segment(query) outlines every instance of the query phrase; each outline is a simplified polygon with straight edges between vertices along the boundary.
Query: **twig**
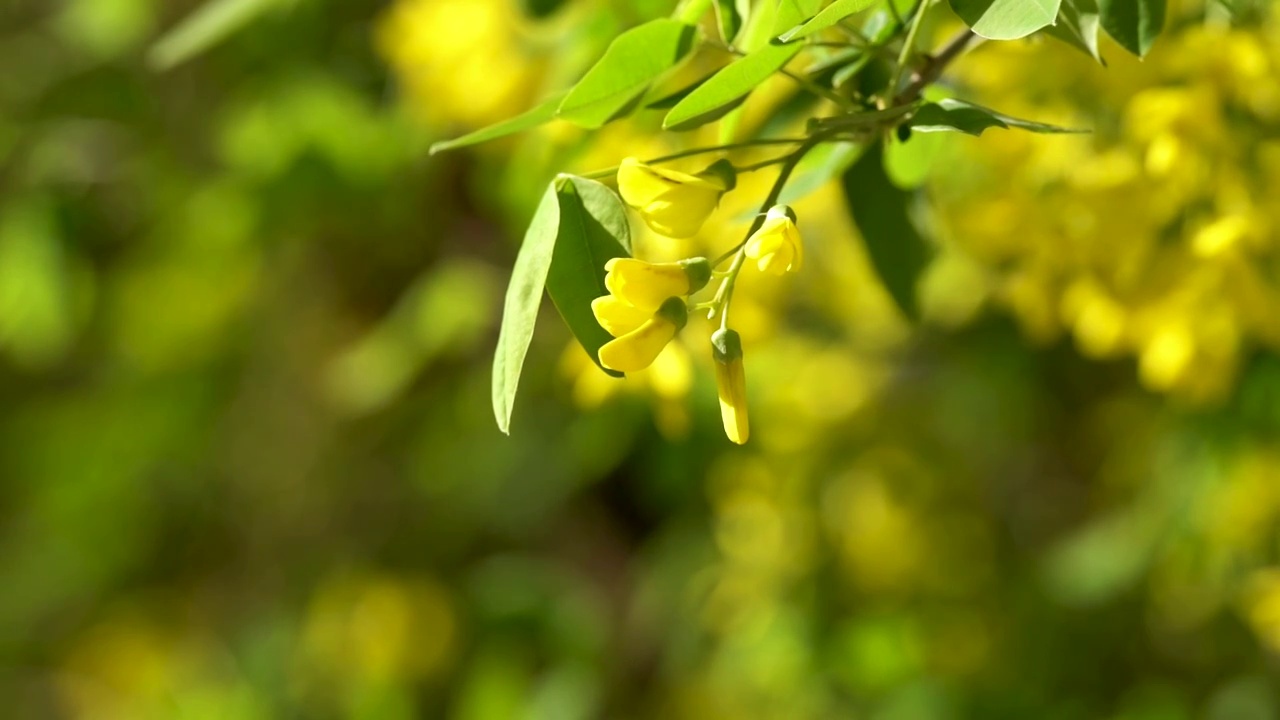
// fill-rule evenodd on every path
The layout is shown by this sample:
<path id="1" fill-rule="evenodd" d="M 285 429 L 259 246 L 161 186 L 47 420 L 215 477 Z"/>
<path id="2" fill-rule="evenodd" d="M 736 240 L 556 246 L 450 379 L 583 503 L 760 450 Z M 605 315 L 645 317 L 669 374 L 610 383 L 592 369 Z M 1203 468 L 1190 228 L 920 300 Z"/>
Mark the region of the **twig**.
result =
<path id="1" fill-rule="evenodd" d="M 914 76 L 910 84 L 894 98 L 894 105 L 907 105 L 917 100 L 924 89 L 938 79 L 949 64 L 959 57 L 975 40 L 981 41 L 972 31 L 966 28 L 955 35 L 934 55 L 927 57 L 925 67 Z"/>
<path id="2" fill-rule="evenodd" d="M 911 57 L 922 20 L 929 8 L 931 0 L 920 0 L 917 7 L 901 49 L 893 78 L 889 86 L 891 92 L 896 92 L 906 66 Z"/>
<path id="3" fill-rule="evenodd" d="M 785 138 L 781 139 L 758 139 L 723 145 L 696 148 L 644 161 L 648 164 L 655 164 L 703 154 L 754 147 L 789 144 L 800 144 L 808 142 L 808 138 Z M 616 173 L 620 166 L 607 168 L 587 173 L 580 177 L 595 178 L 607 177 Z"/>

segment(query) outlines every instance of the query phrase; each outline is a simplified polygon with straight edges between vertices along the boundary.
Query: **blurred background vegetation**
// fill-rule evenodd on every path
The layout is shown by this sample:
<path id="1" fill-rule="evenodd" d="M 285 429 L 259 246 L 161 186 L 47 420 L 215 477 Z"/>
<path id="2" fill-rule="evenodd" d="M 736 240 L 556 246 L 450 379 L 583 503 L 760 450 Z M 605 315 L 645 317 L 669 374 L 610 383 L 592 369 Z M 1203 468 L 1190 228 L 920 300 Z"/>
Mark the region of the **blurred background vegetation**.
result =
<path id="1" fill-rule="evenodd" d="M 0 7 L 0 573 L 0 715 L 17 718 L 835 718 L 1067 718 L 1248 720 L 1280 717 L 1280 254 L 1280 20 L 1275 3 L 1172 2 L 1168 32 L 1144 63 L 1106 45 L 1107 69 L 1054 40 L 986 44 L 955 66 L 953 82 L 973 99 L 1014 114 L 1094 128 L 1093 135 L 1060 138 L 990 132 L 981 139 L 931 136 L 933 163 L 903 162 L 896 179 L 924 190 L 939 253 L 921 287 L 925 322 L 908 327 L 871 273 L 836 192 L 820 188 L 796 203 L 810 256 L 802 279 L 751 279 L 734 309 L 747 349 L 754 438 L 742 449 L 722 437 L 702 329 L 691 327 L 651 370 L 620 382 L 601 375 L 549 315 L 535 340 L 509 439 L 493 427 L 488 367 L 505 280 L 533 201 L 554 171 L 603 167 L 663 147 L 657 114 L 592 136 L 558 125 L 466 153 L 427 158 L 428 143 L 510 116 L 576 78 L 620 29 L 672 11 L 670 0 L 220 0 L 198 14 L 195 0 L 7 0 Z M 732 245 L 741 229 L 730 206 L 690 245 L 641 235 L 641 254 L 652 259 Z M 795 89 L 758 93 L 758 116 Z"/>

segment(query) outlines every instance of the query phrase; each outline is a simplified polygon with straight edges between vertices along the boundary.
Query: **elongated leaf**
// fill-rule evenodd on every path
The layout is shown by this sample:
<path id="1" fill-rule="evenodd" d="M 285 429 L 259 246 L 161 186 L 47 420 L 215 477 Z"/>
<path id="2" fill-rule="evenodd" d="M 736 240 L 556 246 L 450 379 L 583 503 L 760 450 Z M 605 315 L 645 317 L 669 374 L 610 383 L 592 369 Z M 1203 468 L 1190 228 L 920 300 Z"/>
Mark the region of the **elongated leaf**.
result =
<path id="1" fill-rule="evenodd" d="M 695 27 L 670 19 L 657 19 L 627 31 L 613 40 L 601 59 L 592 67 L 563 100 L 558 109 L 558 116 L 584 127 L 596 128 L 624 114 L 633 108 L 650 83 L 677 64 L 690 51 Z"/>
<path id="2" fill-rule="evenodd" d="M 478 144 L 534 128 L 554 119 L 557 108 L 566 93 L 560 93 L 522 114 L 454 139 L 434 143 L 428 152 L 432 155 L 448 150 Z"/>
<path id="3" fill-rule="evenodd" d="M 496 421 L 501 432 L 509 433 L 510 419 L 525 358 L 535 329 L 538 311 L 552 261 L 560 220 L 560 205 L 554 184 L 547 188 L 527 231 L 516 259 L 506 295 L 492 374 L 492 397 Z"/>
<path id="4" fill-rule="evenodd" d="M 843 19 L 863 10 L 874 4 L 878 0 L 837 0 L 807 22 L 782 34 L 779 39 L 785 42 L 806 37 L 834 26 Z"/>
<path id="5" fill-rule="evenodd" d="M 1166 0 L 1099 0 L 1101 24 L 1108 34 L 1127 50 L 1140 57 L 1145 55 L 1163 29 L 1166 12 Z"/>
<path id="6" fill-rule="evenodd" d="M 728 45 L 732 45 L 739 31 L 742 27 L 742 17 L 738 10 L 735 0 L 715 0 L 714 6 L 718 30 L 723 41 Z"/>
<path id="7" fill-rule="evenodd" d="M 604 284 L 605 264 L 610 258 L 630 256 L 630 234 L 625 208 L 616 194 L 600 183 L 581 177 L 562 175 L 555 182 L 560 208 L 560 221 L 552 264 L 547 279 L 547 289 L 561 316 L 590 357 L 598 363 L 598 348 L 613 338 L 597 322 L 591 309 L 591 300 L 609 293 Z M 620 376 L 617 372 L 604 370 L 611 375 Z"/>
<path id="8" fill-rule="evenodd" d="M 158 69 L 167 70 L 190 59 L 211 48 L 253 21 L 266 12 L 284 5 L 281 0 L 208 0 L 160 38 L 151 48 L 148 59 L 151 65 Z"/>
<path id="9" fill-rule="evenodd" d="M 1046 33 L 1088 54 L 1100 63 L 1105 64 L 1098 47 L 1098 41 L 1100 25 L 1100 17 L 1095 0 L 1063 0 L 1057 23 L 1044 29 Z"/>
<path id="10" fill-rule="evenodd" d="M 662 126 L 667 129 L 687 129 L 701 123 L 694 122 L 720 109 L 733 105 L 746 97 L 761 83 L 782 67 L 801 50 L 801 45 L 766 45 L 722 69 L 677 104 L 667 115 Z"/>
<path id="11" fill-rule="evenodd" d="M 863 238 L 870 262 L 895 302 L 910 319 L 918 316 L 916 293 L 917 281 L 931 257 L 930 248 L 911 220 L 909 209 L 913 195 L 894 186 L 885 172 L 882 146 L 876 142 L 844 175 L 841 182 L 853 219 Z"/>
<path id="12" fill-rule="evenodd" d="M 738 45 L 739 49 L 748 53 L 752 52 L 762 47 L 769 42 L 771 38 L 777 36 L 773 31 L 774 24 L 777 17 L 778 5 L 771 0 L 760 0 L 752 4 L 752 11 L 746 20 L 741 35 L 741 41 Z"/>
<path id="13" fill-rule="evenodd" d="M 823 0 L 776 0 L 776 14 L 773 21 L 770 37 L 777 37 L 791 30 L 814 16 L 823 5 Z"/>
<path id="14" fill-rule="evenodd" d="M 548 187 L 529 226 L 516 259 L 506 297 L 492 374 L 492 397 L 496 421 L 501 431 L 509 434 L 510 420 L 523 366 L 535 328 L 544 289 L 548 291 L 562 318 L 590 356 L 598 363 L 598 349 L 612 337 L 596 323 L 590 307 L 592 299 L 608 293 L 604 285 L 604 265 L 610 258 L 630 255 L 630 235 L 624 207 L 615 193 L 596 181 L 574 176 L 560 175 Z M 609 375 L 620 376 L 617 372 L 605 370 Z"/>
<path id="15" fill-rule="evenodd" d="M 950 0 L 952 10 L 978 35 L 989 39 L 1010 40 L 1027 36 L 1055 22 L 1062 0 Z M 1132 2 L 1132 0 L 1118 0 L 1122 2 Z"/>
<path id="16" fill-rule="evenodd" d="M 1087 133 L 1087 130 L 1067 128 L 1012 117 L 988 108 L 956 99 L 943 99 L 936 103 L 929 103 L 920 108 L 908 123 L 914 132 L 924 133 L 939 132 L 960 132 L 976 136 L 981 135 L 986 129 L 993 128 L 1009 129 L 1014 128 L 1042 134 L 1064 134 Z"/>

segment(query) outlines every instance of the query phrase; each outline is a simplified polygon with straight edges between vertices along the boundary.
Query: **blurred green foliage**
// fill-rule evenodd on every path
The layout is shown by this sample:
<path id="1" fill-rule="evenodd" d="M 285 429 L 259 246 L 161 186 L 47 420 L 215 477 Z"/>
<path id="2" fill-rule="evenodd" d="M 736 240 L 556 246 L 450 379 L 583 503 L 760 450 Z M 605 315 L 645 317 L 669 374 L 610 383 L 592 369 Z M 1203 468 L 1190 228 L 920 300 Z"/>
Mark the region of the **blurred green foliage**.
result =
<path id="1" fill-rule="evenodd" d="M 405 0 L 397 4 L 310 0 L 271 5 L 191 57 L 157 42 L 200 4 L 146 0 L 9 0 L 0 10 L 0 414 L 0 714 L 16 718 L 540 718 L 1063 718 L 1257 720 L 1280 717 L 1280 362 L 1270 350 L 1241 349 L 1238 379 L 1212 403 L 1192 406 L 1142 388 L 1131 359 L 1079 352 L 1057 335 L 1031 342 L 1024 326 L 943 293 L 931 317 L 967 319 L 903 329 L 825 194 L 809 208 L 814 271 L 803 284 L 759 287 L 758 331 L 747 354 L 753 401 L 753 444 L 739 450 L 722 438 L 709 367 L 675 358 L 668 373 L 615 383 L 570 351 L 568 334 L 545 322 L 535 338 L 509 439 L 492 427 L 488 375 L 499 305 L 519 234 L 541 187 L 562 163 L 610 164 L 636 144 L 635 135 L 607 136 L 593 147 L 563 128 L 467 154 L 427 160 L 429 143 L 518 112 L 587 67 L 617 31 L 673 10 L 670 2 Z M 486 36 L 422 29 L 438 43 L 414 56 L 391 18 L 445 12 L 484 14 Z M 1275 128 L 1249 142 L 1240 164 L 1275 146 Z M 494 80 L 483 88 L 423 72 Z"/>

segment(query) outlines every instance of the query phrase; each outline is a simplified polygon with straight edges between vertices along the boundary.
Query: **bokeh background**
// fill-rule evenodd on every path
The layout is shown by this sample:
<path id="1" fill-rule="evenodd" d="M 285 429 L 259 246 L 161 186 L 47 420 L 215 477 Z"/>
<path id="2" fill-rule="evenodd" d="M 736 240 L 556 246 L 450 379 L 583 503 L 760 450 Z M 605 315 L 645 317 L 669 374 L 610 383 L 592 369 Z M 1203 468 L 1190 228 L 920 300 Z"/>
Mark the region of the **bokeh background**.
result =
<path id="1" fill-rule="evenodd" d="M 495 430 L 489 398 L 490 361 L 506 278 L 534 201 L 557 170 L 588 170 L 698 142 L 698 136 L 659 136 L 659 113 L 591 135 L 560 124 L 473 150 L 428 158 L 428 144 L 516 113 L 579 76 L 617 31 L 673 10 L 670 0 L 215 0 L 192 28 L 195 0 L 8 0 L 0 4 L 0 647 L 0 715 L 21 719 L 298 718 L 408 719 L 749 718 L 1247 720 L 1280 718 L 1280 14 L 1275 3 L 1173 1 L 1167 33 L 1143 63 L 1106 44 L 1107 68 L 1053 39 L 983 45 L 954 67 L 950 91 L 1016 115 L 1095 129 L 1090 136 L 917 137 L 894 176 L 931 199 L 920 212 L 939 249 L 921 285 L 924 321 L 906 324 L 872 274 L 836 190 L 818 187 L 796 202 L 809 256 L 802 277 L 745 278 L 733 311 L 746 345 L 754 438 L 740 449 L 722 437 L 703 327 L 691 326 L 650 371 L 616 382 L 596 371 L 546 306 L 508 438 Z M 639 253 L 659 260 L 732 245 L 768 177 L 742 183 L 698 239 L 681 245 L 642 234 Z M 796 89 L 783 80 L 753 96 L 744 128 L 762 127 Z"/>

